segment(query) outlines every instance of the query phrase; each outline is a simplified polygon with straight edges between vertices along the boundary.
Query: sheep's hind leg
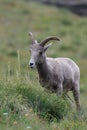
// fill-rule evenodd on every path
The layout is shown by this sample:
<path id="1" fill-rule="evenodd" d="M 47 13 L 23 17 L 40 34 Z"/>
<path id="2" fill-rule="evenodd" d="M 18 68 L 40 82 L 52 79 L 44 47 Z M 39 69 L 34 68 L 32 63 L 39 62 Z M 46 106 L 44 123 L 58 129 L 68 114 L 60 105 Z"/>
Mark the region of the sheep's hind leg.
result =
<path id="1" fill-rule="evenodd" d="M 75 83 L 74 86 L 73 91 L 73 95 L 76 103 L 77 109 L 78 110 L 80 110 L 80 96 L 79 83 Z"/>
<path id="2" fill-rule="evenodd" d="M 58 96 L 62 95 L 63 91 L 63 87 L 61 83 L 59 85 L 58 83 L 57 90 L 57 96 Z"/>

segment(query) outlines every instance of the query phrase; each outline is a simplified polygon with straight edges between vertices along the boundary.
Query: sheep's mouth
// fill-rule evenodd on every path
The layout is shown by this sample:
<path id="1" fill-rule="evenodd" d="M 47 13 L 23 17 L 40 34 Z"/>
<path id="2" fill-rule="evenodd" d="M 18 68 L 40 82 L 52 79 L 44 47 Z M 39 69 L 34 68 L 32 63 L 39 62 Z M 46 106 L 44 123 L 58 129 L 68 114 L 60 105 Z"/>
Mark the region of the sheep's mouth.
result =
<path id="1" fill-rule="evenodd" d="M 35 67 L 31 66 L 29 67 L 32 69 Z"/>
<path id="2" fill-rule="evenodd" d="M 32 69 L 34 69 L 36 67 L 33 65 L 29 67 Z"/>

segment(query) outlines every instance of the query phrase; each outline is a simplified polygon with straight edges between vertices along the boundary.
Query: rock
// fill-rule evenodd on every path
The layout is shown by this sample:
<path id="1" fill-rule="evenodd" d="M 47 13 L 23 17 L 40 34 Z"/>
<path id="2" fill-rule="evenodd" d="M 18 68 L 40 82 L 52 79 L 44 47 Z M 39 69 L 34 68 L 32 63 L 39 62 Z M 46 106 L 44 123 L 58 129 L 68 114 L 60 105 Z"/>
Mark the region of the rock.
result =
<path id="1" fill-rule="evenodd" d="M 38 0 L 45 4 L 52 5 L 54 5 L 61 8 L 66 8 L 73 12 L 74 13 L 75 13 L 81 16 L 87 16 L 87 0 Z"/>

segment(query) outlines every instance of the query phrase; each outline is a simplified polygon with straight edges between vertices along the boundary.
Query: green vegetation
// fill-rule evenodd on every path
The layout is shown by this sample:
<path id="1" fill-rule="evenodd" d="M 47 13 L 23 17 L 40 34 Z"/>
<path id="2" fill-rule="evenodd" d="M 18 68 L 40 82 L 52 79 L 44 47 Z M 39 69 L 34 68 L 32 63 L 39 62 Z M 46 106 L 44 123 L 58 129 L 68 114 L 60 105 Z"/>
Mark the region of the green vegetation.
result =
<path id="1" fill-rule="evenodd" d="M 87 38 L 87 18 L 82 18 L 75 15 L 71 13 L 64 9 L 58 9 L 54 7 L 50 6 L 43 5 L 39 3 L 26 0 L 14 0 L 16 1 L 8 0 L 0 0 L 0 62 L 0 120 L 0 129 L 5 130 L 22 130 L 26 129 L 37 130 L 87 130 L 87 103 L 86 99 L 87 91 L 86 86 L 87 82 L 86 78 L 87 70 L 87 42 L 86 44 Z M 45 37 L 51 35 L 55 35 L 62 39 L 60 43 L 55 42 L 50 48 L 47 53 L 48 56 L 55 57 L 69 57 L 73 59 L 79 66 L 81 71 L 81 80 L 80 84 L 81 88 L 81 99 L 82 109 L 79 114 L 75 110 L 75 106 L 76 105 L 72 104 L 72 111 L 69 105 L 70 103 L 61 97 L 57 97 L 57 96 L 46 91 L 41 87 L 38 81 L 38 75 L 36 69 L 32 70 L 28 68 L 29 56 L 28 48 L 30 43 L 28 35 L 28 31 L 32 31 L 35 35 L 36 39 L 41 40 Z M 72 99 L 71 92 L 69 94 Z"/>

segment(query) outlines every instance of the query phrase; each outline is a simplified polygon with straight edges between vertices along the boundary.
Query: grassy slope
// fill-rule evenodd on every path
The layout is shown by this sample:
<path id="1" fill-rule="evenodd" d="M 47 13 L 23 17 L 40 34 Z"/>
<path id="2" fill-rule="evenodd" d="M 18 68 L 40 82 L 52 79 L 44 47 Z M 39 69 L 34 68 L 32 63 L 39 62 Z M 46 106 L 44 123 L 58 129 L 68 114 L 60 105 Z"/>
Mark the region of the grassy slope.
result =
<path id="1" fill-rule="evenodd" d="M 86 86 L 87 80 L 86 82 L 87 62 L 87 42 L 86 44 L 87 38 L 87 18 L 83 19 L 75 15 L 70 13 L 66 10 L 62 10 L 51 7 L 45 6 L 38 3 L 29 2 L 21 0 L 17 0 L 13 1 L 9 0 L 0 0 L 0 61 L 1 59 L 0 66 L 0 80 L 3 87 L 1 87 L 1 92 L 4 98 L 6 99 L 6 94 L 4 86 L 7 86 L 9 91 L 10 88 L 8 84 L 10 83 L 13 89 L 13 84 L 17 85 L 22 82 L 26 83 L 26 87 L 29 87 L 29 85 L 34 86 L 40 87 L 37 80 L 37 74 L 35 70 L 33 71 L 29 70 L 27 66 L 28 64 L 29 56 L 28 49 L 29 43 L 29 39 L 27 35 L 29 31 L 35 32 L 34 33 L 36 37 L 36 38 L 40 40 L 49 35 L 55 35 L 59 36 L 61 40 L 61 44 L 57 46 L 58 43 L 55 42 L 54 44 L 49 50 L 47 54 L 50 56 L 54 57 L 61 56 L 69 57 L 75 60 L 80 67 L 81 71 L 81 102 L 83 106 L 84 104 L 84 109 L 87 105 L 86 98 L 87 93 Z M 45 129 L 43 130 L 48 129 L 52 130 L 57 129 L 72 130 L 86 130 L 85 120 L 81 117 L 80 121 L 76 120 L 76 122 L 72 117 L 70 121 L 66 119 L 57 124 L 53 122 L 49 125 L 46 121 L 44 121 L 35 115 L 31 109 L 27 114 L 25 113 L 22 118 L 22 119 L 17 120 L 15 116 L 12 120 L 9 116 L 5 117 L 1 116 L 0 119 L 2 123 L 3 124 L 4 124 L 3 119 L 3 118 L 7 118 L 4 120 L 7 120 L 7 125 L 0 125 L 0 129 L 14 129 L 17 127 L 18 130 L 20 127 L 20 130 L 25 128 L 29 125 L 34 129 L 41 129 L 39 130 Z M 12 100 L 14 101 L 14 99 L 16 96 L 15 93 Z M 13 127 L 9 128 L 9 125 L 13 125 L 11 126 Z M 13 91 L 14 93 L 14 88 Z M 19 97 L 18 100 L 19 102 Z"/>

